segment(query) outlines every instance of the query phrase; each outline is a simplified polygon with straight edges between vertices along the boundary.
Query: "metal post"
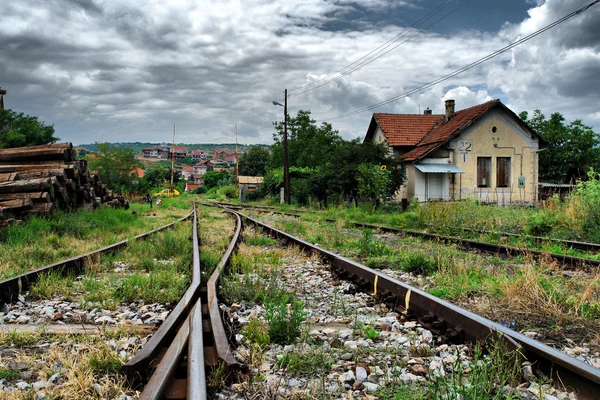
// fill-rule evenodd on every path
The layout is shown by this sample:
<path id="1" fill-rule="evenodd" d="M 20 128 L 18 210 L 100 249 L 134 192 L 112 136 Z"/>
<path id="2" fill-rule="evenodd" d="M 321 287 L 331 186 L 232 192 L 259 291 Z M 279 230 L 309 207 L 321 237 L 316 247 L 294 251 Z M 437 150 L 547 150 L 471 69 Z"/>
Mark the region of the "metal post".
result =
<path id="1" fill-rule="evenodd" d="M 287 126 L 287 92 L 287 88 L 284 91 L 284 194 L 285 200 L 287 204 L 291 204 L 290 190 L 289 171 L 288 143 Z"/>

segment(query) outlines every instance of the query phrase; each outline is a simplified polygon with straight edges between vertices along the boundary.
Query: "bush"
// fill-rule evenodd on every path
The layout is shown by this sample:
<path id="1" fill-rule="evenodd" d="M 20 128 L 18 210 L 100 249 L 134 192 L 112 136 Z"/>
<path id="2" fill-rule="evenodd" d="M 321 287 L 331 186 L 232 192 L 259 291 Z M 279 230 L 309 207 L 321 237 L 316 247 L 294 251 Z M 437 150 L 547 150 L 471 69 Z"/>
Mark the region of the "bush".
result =
<path id="1" fill-rule="evenodd" d="M 233 185 L 228 185 L 226 186 L 220 187 L 217 191 L 218 193 L 228 199 L 232 199 L 237 198 L 238 194 L 237 186 Z"/>
<path id="2" fill-rule="evenodd" d="M 414 273 L 422 274 L 426 275 L 433 272 L 437 269 L 436 263 L 431 258 L 424 254 L 420 253 L 411 253 L 406 255 L 402 263 L 402 269 L 407 272 Z"/>
<path id="3" fill-rule="evenodd" d="M 525 233 L 536 236 L 542 236 L 550 233 L 558 222 L 558 218 L 553 216 L 549 216 L 546 212 L 539 212 L 529 217 L 526 224 L 524 228 Z"/>
<path id="4" fill-rule="evenodd" d="M 255 317 L 251 317 L 243 331 L 244 339 L 246 343 L 256 344 L 262 347 L 267 345 L 270 341 L 269 331 L 268 327 L 257 318 Z"/>
<path id="5" fill-rule="evenodd" d="M 269 333 L 271 342 L 283 345 L 288 345 L 293 343 L 300 333 L 300 326 L 306 318 L 306 314 L 303 309 L 303 302 L 291 299 L 288 295 L 283 295 L 263 299 L 266 313 L 265 317 L 269 325 Z M 288 311 L 288 304 L 292 305 Z"/>

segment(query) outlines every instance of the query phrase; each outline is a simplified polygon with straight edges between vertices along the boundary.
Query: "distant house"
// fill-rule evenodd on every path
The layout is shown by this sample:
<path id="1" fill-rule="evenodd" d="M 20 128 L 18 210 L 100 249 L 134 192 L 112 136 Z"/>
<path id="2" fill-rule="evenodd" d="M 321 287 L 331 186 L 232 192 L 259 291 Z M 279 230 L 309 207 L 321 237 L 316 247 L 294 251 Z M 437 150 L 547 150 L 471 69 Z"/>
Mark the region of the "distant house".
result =
<path id="1" fill-rule="evenodd" d="M 194 168 L 191 166 L 183 166 L 182 169 L 182 175 L 184 179 L 189 180 L 192 176 L 194 172 Z"/>
<path id="2" fill-rule="evenodd" d="M 193 150 L 190 154 L 190 156 L 193 160 L 198 161 L 206 159 L 208 155 L 208 151 L 204 150 Z"/>
<path id="3" fill-rule="evenodd" d="M 229 164 L 235 164 L 236 160 L 236 153 L 232 151 L 220 150 L 216 150 L 218 151 L 215 151 L 212 158 L 217 160 L 221 160 L 226 163 Z"/>
<path id="4" fill-rule="evenodd" d="M 185 190 L 183 191 L 187 192 L 192 191 L 197 188 L 201 186 L 200 184 L 192 183 L 188 182 L 187 184 L 186 182 Z"/>
<path id="5" fill-rule="evenodd" d="M 183 146 L 174 146 L 171 148 L 169 148 L 169 153 L 168 157 L 171 158 L 173 155 L 175 159 L 179 159 L 184 158 L 187 156 L 187 147 Z"/>
<path id="6" fill-rule="evenodd" d="M 193 166 L 193 174 L 195 177 L 199 176 L 203 176 L 208 170 L 214 168 L 214 164 L 207 160 L 205 160 L 198 163 Z"/>
<path id="7" fill-rule="evenodd" d="M 136 168 L 131 172 L 136 175 L 136 177 L 141 179 L 142 178 L 145 176 L 145 173 L 143 169 L 141 168 Z"/>
<path id="8" fill-rule="evenodd" d="M 258 176 L 238 176 L 239 196 L 240 201 L 246 198 L 248 192 L 252 192 L 260 190 L 263 183 L 263 177 Z"/>
<path id="9" fill-rule="evenodd" d="M 505 203 L 517 202 L 528 203 L 537 201 L 539 136 L 499 100 L 494 100 L 455 112 L 455 100 L 446 100 L 445 105 L 445 114 L 435 116 L 428 108 L 423 115 L 374 113 L 364 141 L 387 142 L 395 155 L 402 159 L 406 170 L 406 182 L 399 192 L 399 197 L 411 200 L 455 200 L 474 198 L 484 202 Z"/>
<path id="10" fill-rule="evenodd" d="M 165 158 L 166 156 L 164 149 L 161 147 L 149 147 L 143 149 L 143 157 L 146 158 Z"/>

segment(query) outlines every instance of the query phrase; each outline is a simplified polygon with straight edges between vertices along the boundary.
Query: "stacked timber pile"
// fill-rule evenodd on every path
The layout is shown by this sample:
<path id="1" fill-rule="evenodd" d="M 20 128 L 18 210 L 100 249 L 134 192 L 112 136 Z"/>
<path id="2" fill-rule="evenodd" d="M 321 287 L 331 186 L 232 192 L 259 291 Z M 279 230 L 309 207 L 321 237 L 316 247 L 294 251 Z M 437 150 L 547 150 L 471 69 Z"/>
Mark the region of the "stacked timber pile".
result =
<path id="1" fill-rule="evenodd" d="M 76 153 L 71 143 L 56 144 L 4 149 L 0 151 L 0 226 L 5 226 L 29 214 L 46 215 L 57 209 L 70 210 L 87 206 L 96 207 L 103 203 L 115 207 L 123 207 L 128 208 L 128 202 L 121 196 L 116 196 L 101 183 L 97 172 L 88 170 L 86 160 L 76 160 Z"/>

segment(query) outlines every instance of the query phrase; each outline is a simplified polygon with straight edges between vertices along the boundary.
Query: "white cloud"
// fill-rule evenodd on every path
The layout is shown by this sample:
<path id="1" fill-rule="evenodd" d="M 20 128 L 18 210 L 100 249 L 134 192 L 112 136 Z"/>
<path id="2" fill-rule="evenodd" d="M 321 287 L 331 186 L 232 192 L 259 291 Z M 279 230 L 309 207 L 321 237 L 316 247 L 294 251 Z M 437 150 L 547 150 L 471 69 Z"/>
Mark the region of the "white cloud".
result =
<path id="1" fill-rule="evenodd" d="M 177 123 L 179 140 L 193 142 L 234 141 L 234 123 L 238 123 L 241 142 L 271 142 L 273 120 L 282 119 L 282 109 L 271 105 L 272 100 L 282 101 L 282 90 L 296 88 L 319 79 L 351 63 L 406 29 L 400 26 L 369 24 L 357 30 L 325 30 L 323 25 L 347 14 L 355 2 L 318 0 L 187 2 L 60 0 L 6 0 L 0 18 L 0 41 L 3 45 L 3 55 L 0 59 L 0 85 L 9 90 L 6 105 L 56 124 L 58 137 L 76 142 L 139 140 L 163 141 Z M 442 113 L 444 98 L 454 97 L 458 110 L 499 96 L 516 111 L 540 108 L 547 113 L 562 111 L 568 119 L 581 118 L 586 123 L 600 125 L 597 107 L 600 90 L 600 25 L 592 23 L 600 17 L 600 5 L 532 41 L 481 66 L 425 91 L 374 111 L 417 113 L 427 107 Z M 289 98 L 290 114 L 301 108 L 312 110 L 315 120 L 351 111 L 385 100 L 431 81 L 488 54 L 583 5 L 586 1 L 549 0 L 530 9 L 529 17 L 519 23 L 507 24 L 496 34 L 457 29 L 450 35 L 424 32 L 368 66 L 316 90 Z M 371 113 L 362 113 L 345 119 L 331 121 L 347 138 L 364 135 Z M 359 3 L 365 9 L 378 13 L 402 5 L 413 11 L 420 1 L 373 0 Z"/>

